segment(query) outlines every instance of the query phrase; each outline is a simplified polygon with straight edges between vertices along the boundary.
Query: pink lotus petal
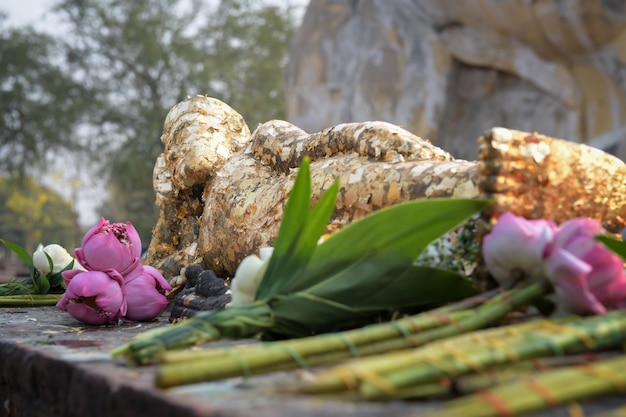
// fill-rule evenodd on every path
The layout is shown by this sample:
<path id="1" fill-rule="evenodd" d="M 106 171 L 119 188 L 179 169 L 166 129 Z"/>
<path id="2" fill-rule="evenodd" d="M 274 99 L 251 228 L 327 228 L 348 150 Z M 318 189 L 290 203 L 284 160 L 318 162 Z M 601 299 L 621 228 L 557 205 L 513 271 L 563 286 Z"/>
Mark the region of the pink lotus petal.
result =
<path id="1" fill-rule="evenodd" d="M 83 271 L 75 269 L 72 270 L 64 271 L 63 270 L 62 275 L 63 279 L 66 284 L 66 285 L 77 275 Z"/>
<path id="2" fill-rule="evenodd" d="M 135 277 L 126 281 L 124 289 L 128 307 L 124 319 L 135 321 L 147 321 L 152 320 L 160 314 L 168 304 L 168 300 L 165 296 L 165 292 L 171 290 L 171 286 L 158 270 L 150 266 L 144 266 L 142 274 L 133 276 Z"/>
<path id="3" fill-rule="evenodd" d="M 126 223 L 115 223 L 111 224 L 102 217 L 101 220 L 84 236 L 81 248 L 75 249 L 75 255 L 81 265 L 83 265 L 86 269 L 99 271 L 110 268 L 118 271 L 123 275 L 129 274 L 137 268 L 140 263 L 141 249 L 141 243 L 140 238 L 136 230 L 130 222 Z"/>
<path id="4" fill-rule="evenodd" d="M 547 269 L 554 285 L 555 291 L 560 298 L 567 310 L 579 314 L 604 314 L 607 310 L 592 293 L 589 288 L 587 280 L 592 270 L 591 266 L 570 253 L 560 248 L 556 248 L 549 258 L 547 264 Z"/>
<path id="5" fill-rule="evenodd" d="M 110 269 L 106 271 L 80 271 L 72 277 L 61 300 L 57 303 L 57 307 L 68 312 L 77 319 L 89 324 L 96 324 L 115 323 L 127 310 L 126 302 L 123 291 L 124 281 L 121 275 L 116 271 Z"/>
<path id="6" fill-rule="evenodd" d="M 144 271 L 148 274 L 153 277 L 156 283 L 156 287 L 160 292 L 171 291 L 172 289 L 170 284 L 157 269 L 153 267 L 148 265 L 144 265 Z"/>
<path id="7" fill-rule="evenodd" d="M 485 263 L 491 274 L 501 285 L 506 284 L 514 270 L 524 271 L 526 284 L 535 281 L 544 277 L 544 254 L 554 235 L 555 225 L 551 222 L 543 220 L 530 220 L 516 216 L 511 213 L 502 214 L 490 233 L 483 239 L 483 255 Z"/>

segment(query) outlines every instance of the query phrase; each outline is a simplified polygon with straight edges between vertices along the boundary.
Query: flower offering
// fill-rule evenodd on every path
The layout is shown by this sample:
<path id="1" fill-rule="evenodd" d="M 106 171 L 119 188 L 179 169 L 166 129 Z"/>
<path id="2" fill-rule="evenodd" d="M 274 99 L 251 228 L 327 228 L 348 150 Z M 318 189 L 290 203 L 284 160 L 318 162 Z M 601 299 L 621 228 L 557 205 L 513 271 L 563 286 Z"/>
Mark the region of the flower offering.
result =
<path id="1" fill-rule="evenodd" d="M 57 304 L 58 308 L 68 312 L 77 319 L 86 323 L 95 325 L 111 323 L 115 323 L 119 320 L 134 321 L 151 321 L 164 310 L 168 303 L 165 293 L 173 288 L 156 268 L 141 264 L 141 243 L 139 235 L 131 223 L 111 223 L 103 218 L 84 236 L 82 247 L 75 249 L 75 256 L 87 271 L 63 271 L 63 278 L 67 285 L 66 292 Z"/>

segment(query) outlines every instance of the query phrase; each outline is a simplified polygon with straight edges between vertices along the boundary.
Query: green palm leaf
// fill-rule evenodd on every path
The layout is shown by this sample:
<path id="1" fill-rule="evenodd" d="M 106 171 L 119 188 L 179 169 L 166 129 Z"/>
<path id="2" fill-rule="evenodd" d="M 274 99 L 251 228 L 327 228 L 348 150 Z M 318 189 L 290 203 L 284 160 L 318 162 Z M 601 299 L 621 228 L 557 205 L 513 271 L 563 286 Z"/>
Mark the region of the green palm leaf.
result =
<path id="1" fill-rule="evenodd" d="M 284 211 L 283 218 L 274 246 L 274 251 L 256 295 L 256 299 L 266 301 L 276 294 L 283 291 L 287 285 L 297 279 L 301 270 L 307 265 L 320 237 L 325 229 L 333 209 L 338 189 L 338 180 L 320 197 L 315 207 L 311 209 L 311 201 L 310 162 L 308 158 L 303 158 L 294 185 Z"/>
<path id="2" fill-rule="evenodd" d="M 353 269 L 343 271 L 341 280 L 327 282 L 310 291 L 298 291 L 272 300 L 271 305 L 275 315 L 275 324 L 265 332 L 272 338 L 297 337 L 333 330 L 339 322 L 343 326 L 352 327 L 369 323 L 373 314 L 408 307 L 430 307 L 465 298 L 476 294 L 473 286 L 468 279 L 452 271 L 422 266 L 412 266 L 408 268 L 391 268 L 388 275 L 374 276 L 379 269 L 373 264 L 362 262 Z"/>
<path id="3" fill-rule="evenodd" d="M 31 272 L 31 277 L 33 272 L 34 268 L 31 255 L 23 248 L 19 245 L 9 241 L 0 238 L 0 242 L 1 242 L 11 250 L 18 255 L 18 256 L 22 261 L 29 269 Z"/>
<path id="4" fill-rule="evenodd" d="M 0 285 L 0 296 L 15 295 L 42 294 L 47 294 L 50 288 L 50 284 L 46 276 L 42 275 L 34 267 L 31 255 L 21 246 L 12 242 L 0 239 L 2 243 L 18 255 L 18 256 L 27 267 L 29 271 L 29 278 L 23 282 L 11 282 Z"/>
<path id="5" fill-rule="evenodd" d="M 347 226 L 316 247 L 305 271 L 288 285 L 283 285 L 283 290 L 287 292 L 299 291 L 304 289 L 311 290 L 318 285 L 328 285 L 328 281 L 338 281 L 344 279 L 341 271 L 354 269 L 355 265 L 364 262 L 369 266 L 361 273 L 377 277 L 391 273 L 402 273 L 433 240 L 440 237 L 490 204 L 489 200 L 467 199 L 447 199 L 412 200 L 379 210 Z M 360 281 L 360 277 L 349 274 Z"/>
<path id="6" fill-rule="evenodd" d="M 605 245 L 614 252 L 620 256 L 626 261 L 626 242 L 620 239 L 617 239 L 611 236 L 607 235 L 600 235 L 595 238 Z"/>
<path id="7" fill-rule="evenodd" d="M 430 243 L 488 205 L 490 201 L 471 199 L 433 199 L 407 202 L 377 211 L 344 228 L 321 244 L 314 247 L 308 264 L 284 282 L 279 293 L 269 300 L 276 317 L 276 324 L 265 333 L 271 337 L 299 337 L 317 332 L 329 331 L 338 323 L 349 326 L 360 325 L 367 321 L 372 313 L 406 307 L 431 306 L 467 297 L 474 293 L 471 284 L 458 274 L 433 268 L 413 266 L 413 262 Z M 430 283 L 432 291 L 424 290 L 425 283 Z"/>

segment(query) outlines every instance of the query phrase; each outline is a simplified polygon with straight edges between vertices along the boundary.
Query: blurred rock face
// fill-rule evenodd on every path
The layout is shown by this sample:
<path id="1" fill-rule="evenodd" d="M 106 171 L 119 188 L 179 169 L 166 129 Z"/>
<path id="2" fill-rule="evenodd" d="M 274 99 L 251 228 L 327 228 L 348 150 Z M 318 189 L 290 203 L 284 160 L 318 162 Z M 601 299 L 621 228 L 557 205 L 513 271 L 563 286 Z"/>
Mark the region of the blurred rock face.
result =
<path id="1" fill-rule="evenodd" d="M 626 86 L 626 1 L 608 0 L 393 0 L 312 0 L 291 49 L 287 81 L 288 119 L 296 125 L 313 132 L 344 122 L 379 120 L 394 123 L 431 140 L 457 157 L 471 159 L 477 158 L 475 138 L 492 125 L 544 133 L 602 147 L 626 158 Z"/>

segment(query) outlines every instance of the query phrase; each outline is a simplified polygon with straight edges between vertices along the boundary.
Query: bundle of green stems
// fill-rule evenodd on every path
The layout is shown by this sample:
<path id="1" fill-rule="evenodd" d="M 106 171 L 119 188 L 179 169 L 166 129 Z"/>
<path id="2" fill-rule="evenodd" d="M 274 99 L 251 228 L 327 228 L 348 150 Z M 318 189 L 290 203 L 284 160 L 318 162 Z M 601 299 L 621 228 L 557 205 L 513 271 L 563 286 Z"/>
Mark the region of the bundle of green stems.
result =
<path id="1" fill-rule="evenodd" d="M 62 294 L 20 294 L 18 295 L 6 295 L 0 296 L 0 307 L 29 306 L 55 306 L 62 296 Z"/>
<path id="2" fill-rule="evenodd" d="M 376 324 L 353 330 L 284 341 L 193 351 L 164 352 L 158 359 L 163 364 L 157 371 L 157 386 L 167 387 L 233 377 L 264 373 L 295 368 L 331 364 L 350 358 L 374 355 L 421 346 L 428 343 L 485 327 L 498 321 L 511 312 L 541 297 L 546 289 L 539 283 L 526 288 L 510 290 L 490 298 L 476 297 L 448 306 L 391 322 Z"/>
<path id="3" fill-rule="evenodd" d="M 585 353 L 556 357 L 552 357 L 528 360 L 493 367 L 481 372 L 465 374 L 452 378 L 443 378 L 436 382 L 421 384 L 418 390 L 408 391 L 412 398 L 447 398 L 470 394 L 491 388 L 498 385 L 534 376 L 539 373 L 570 366 L 585 365 L 604 358 L 615 357 L 615 353 L 590 354 Z"/>
<path id="4" fill-rule="evenodd" d="M 500 385 L 495 388 L 464 397 L 449 402 L 441 409 L 428 417 L 495 417 L 505 415 L 512 416 L 540 410 L 548 407 L 568 404 L 572 402 L 606 394 L 626 392 L 626 356 L 620 355 L 611 358 L 579 366 L 561 368 L 530 376 L 519 378 L 514 381 Z M 624 415 L 625 407 L 601 415 L 605 417 Z"/>
<path id="5" fill-rule="evenodd" d="M 601 350 L 620 346 L 626 339 L 626 311 L 615 311 L 602 316 L 594 316 L 587 318 L 571 317 L 549 320 L 538 320 L 479 331 L 436 342 L 420 348 L 395 352 L 388 354 L 354 360 L 319 373 L 314 380 L 289 388 L 301 393 L 318 394 L 345 395 L 354 398 L 373 400 L 422 397 L 430 394 L 433 384 L 444 378 L 453 378 L 472 373 L 480 373 L 493 367 L 541 357 L 556 356 Z"/>

